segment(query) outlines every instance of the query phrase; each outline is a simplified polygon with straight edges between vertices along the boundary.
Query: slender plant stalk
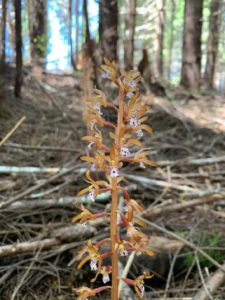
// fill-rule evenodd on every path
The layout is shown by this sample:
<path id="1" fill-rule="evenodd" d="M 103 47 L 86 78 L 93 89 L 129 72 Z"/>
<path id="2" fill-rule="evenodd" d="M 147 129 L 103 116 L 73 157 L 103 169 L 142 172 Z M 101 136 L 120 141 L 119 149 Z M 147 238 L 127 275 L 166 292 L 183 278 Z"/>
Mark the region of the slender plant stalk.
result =
<path id="1" fill-rule="evenodd" d="M 123 109 L 124 103 L 124 91 L 122 88 L 119 92 L 119 109 L 118 113 L 117 128 L 118 132 L 119 130 L 120 129 L 123 122 L 123 115 L 124 107 Z"/>
<path id="2" fill-rule="evenodd" d="M 115 249 L 115 245 L 117 233 L 117 215 L 118 199 L 117 182 L 117 178 L 113 178 L 112 181 L 112 201 L 111 220 L 111 239 L 112 259 L 112 285 L 111 300 L 117 300 L 118 298 L 118 253 Z"/>
<path id="3" fill-rule="evenodd" d="M 117 234 L 117 222 L 118 200 L 117 179 L 118 178 L 113 178 L 112 181 L 112 200 L 111 221 L 111 239 L 112 261 L 112 287 L 111 300 L 117 300 L 118 298 L 118 253 L 119 252 L 115 251 L 115 246 Z M 119 100 L 119 107 L 117 123 L 117 137 L 116 142 L 118 146 L 120 142 L 119 137 L 119 131 L 123 122 L 123 111 L 124 91 L 120 89 Z"/>

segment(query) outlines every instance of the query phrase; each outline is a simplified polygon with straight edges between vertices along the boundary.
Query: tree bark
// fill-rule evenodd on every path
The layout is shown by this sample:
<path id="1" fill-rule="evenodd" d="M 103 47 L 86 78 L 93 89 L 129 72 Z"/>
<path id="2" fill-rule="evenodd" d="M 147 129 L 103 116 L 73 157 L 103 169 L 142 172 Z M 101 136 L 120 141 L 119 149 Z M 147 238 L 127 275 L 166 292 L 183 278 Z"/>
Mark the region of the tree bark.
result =
<path id="1" fill-rule="evenodd" d="M 100 46 L 102 54 L 102 56 L 104 56 L 110 60 L 117 60 L 117 52 L 118 30 L 118 5 L 117 0 L 100 0 L 99 3 L 99 36 Z"/>
<path id="2" fill-rule="evenodd" d="M 1 106 L 4 100 L 4 78 L 5 60 L 5 50 L 6 32 L 6 23 L 7 5 L 7 0 L 2 0 L 2 9 L 1 28 L 1 34 L 0 53 L 0 112 L 1 110 Z"/>
<path id="3" fill-rule="evenodd" d="M 16 66 L 15 83 L 14 92 L 16 97 L 21 97 L 22 75 L 22 67 L 23 63 L 22 54 L 22 30 L 21 11 L 21 0 L 14 0 L 15 14 L 15 30 L 16 56 Z"/>
<path id="4" fill-rule="evenodd" d="M 156 77 L 162 77 L 163 75 L 163 50 L 164 30 L 165 14 L 164 10 L 165 0 L 157 0 L 156 3 L 157 9 L 157 13 L 156 32 L 156 36 L 157 34 L 156 41 Z"/>
<path id="5" fill-rule="evenodd" d="M 0 68 L 1 74 L 2 74 L 4 70 L 5 58 L 5 51 L 6 33 L 6 24 L 7 6 L 7 0 L 2 0 L 2 10 L 1 27 L 1 36 L 0 53 Z"/>
<path id="6" fill-rule="evenodd" d="M 207 50 L 207 59 L 205 71 L 204 76 L 204 85 L 206 89 L 212 90 L 214 87 L 215 68 L 218 50 L 219 40 L 219 16 L 220 10 L 221 0 L 211 0 L 210 11 L 209 28 L 209 32 Z"/>
<path id="7" fill-rule="evenodd" d="M 72 0 L 69 0 L 68 5 L 68 34 L 69 38 L 70 54 L 70 61 L 72 66 L 74 70 L 76 69 L 76 65 L 74 59 L 73 47 L 72 30 L 72 19 L 73 15 L 72 4 Z"/>
<path id="8" fill-rule="evenodd" d="M 185 12 L 184 23 L 183 42 L 182 65 L 181 84 L 188 89 L 198 89 L 200 86 L 201 58 L 201 40 L 202 24 L 203 4 L 203 0 L 194 1 L 192 0 L 185 0 Z"/>
<path id="9" fill-rule="evenodd" d="M 125 34 L 124 53 L 124 60 L 125 68 L 127 69 L 131 69 L 133 68 L 134 48 L 134 38 L 135 30 L 136 10 L 136 0 L 126 0 L 126 9 L 127 9 L 125 17 Z"/>
<path id="10" fill-rule="evenodd" d="M 176 4 L 175 0 L 171 0 L 171 6 L 172 4 L 171 13 L 170 30 L 170 34 L 169 47 L 168 52 L 169 50 L 168 57 L 168 71 L 167 69 L 168 75 L 168 79 L 171 80 L 172 78 L 171 74 L 173 53 L 174 35 L 174 23 L 176 8 Z"/>
<path id="11" fill-rule="evenodd" d="M 76 0 L 75 9 L 76 26 L 75 35 L 75 40 L 76 46 L 75 44 L 76 50 L 76 67 L 77 69 L 78 60 L 79 44 L 79 0 Z"/>
<path id="12" fill-rule="evenodd" d="M 94 54 L 95 46 L 94 40 L 91 39 L 90 31 L 89 26 L 88 6 L 88 0 L 83 0 L 83 11 L 85 22 L 85 40 L 84 49 L 85 59 L 90 59 L 92 63 L 93 72 L 94 78 L 93 76 L 93 81 L 96 87 L 97 85 L 98 87 L 97 79 L 96 62 Z M 85 61 L 84 62 L 85 64 Z"/>
<path id="13" fill-rule="evenodd" d="M 89 20 L 87 4 L 88 6 L 88 0 L 83 0 L 83 11 L 85 22 L 85 51 L 87 55 L 91 58 L 93 54 L 92 44 L 90 32 L 89 25 Z"/>
<path id="14" fill-rule="evenodd" d="M 29 17 L 30 51 L 31 59 L 32 63 L 37 64 L 41 63 L 42 65 L 45 61 L 46 54 L 47 36 L 47 31 L 46 33 L 47 27 L 46 21 L 47 11 L 47 0 L 27 0 L 28 6 Z"/>

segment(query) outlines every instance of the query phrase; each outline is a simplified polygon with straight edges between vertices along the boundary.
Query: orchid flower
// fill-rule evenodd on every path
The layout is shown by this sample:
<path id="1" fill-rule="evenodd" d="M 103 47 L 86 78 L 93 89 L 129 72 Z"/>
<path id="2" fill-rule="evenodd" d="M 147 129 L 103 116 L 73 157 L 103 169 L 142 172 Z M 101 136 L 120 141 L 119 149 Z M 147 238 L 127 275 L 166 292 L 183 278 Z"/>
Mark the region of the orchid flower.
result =
<path id="1" fill-rule="evenodd" d="M 156 167 L 156 163 L 154 161 L 150 160 L 147 158 L 148 152 L 149 151 L 141 150 L 137 152 L 133 158 L 132 162 L 135 163 L 139 163 L 140 167 L 145 168 L 145 165 L 148 165 L 152 167 Z"/>
<path id="2" fill-rule="evenodd" d="M 80 157 L 80 159 L 90 163 L 95 167 L 94 169 L 98 168 L 102 170 L 107 170 L 108 168 L 107 164 L 106 163 L 108 159 L 104 151 L 98 150 L 99 151 L 95 151 L 95 155 L 94 157 L 90 156 L 84 156 Z"/>
<path id="3" fill-rule="evenodd" d="M 74 289 L 76 293 L 80 294 L 79 295 L 77 299 L 78 300 L 88 300 L 89 297 L 93 297 L 94 296 L 98 293 L 103 291 L 104 290 L 109 289 L 112 287 L 110 286 L 101 286 L 103 287 L 99 287 L 95 289 L 91 289 L 87 287 L 83 287 L 77 288 Z"/>
<path id="4" fill-rule="evenodd" d="M 109 185 L 106 181 L 102 180 L 98 180 L 96 181 L 91 177 L 90 172 L 88 169 L 86 173 L 87 180 L 84 180 L 91 185 L 81 190 L 77 195 L 77 196 L 81 196 L 88 192 L 89 192 L 89 196 L 95 198 L 99 193 L 108 191 L 110 189 Z M 99 187 L 102 186 L 106 188 L 102 189 Z"/>
<path id="5" fill-rule="evenodd" d="M 96 220 L 96 219 L 104 216 L 105 214 L 103 213 L 93 214 L 82 205 L 81 204 L 81 208 L 82 212 L 79 214 L 73 217 L 72 220 L 73 223 L 78 222 L 76 221 L 80 220 L 80 223 L 86 225 L 87 223 L 87 221 L 92 220 Z"/>
<path id="6" fill-rule="evenodd" d="M 127 93 L 131 92 L 135 92 L 137 89 L 137 84 L 141 79 L 140 72 L 132 70 L 126 72 L 122 70 L 121 73 L 122 77 L 121 84 L 122 84 L 124 88 Z"/>
<path id="7" fill-rule="evenodd" d="M 104 60 L 105 64 L 100 66 L 98 69 L 100 72 L 102 77 L 105 78 L 109 79 L 116 83 L 117 83 L 116 76 L 117 75 L 115 62 L 111 62 L 106 58 L 104 58 Z"/>
<path id="8" fill-rule="evenodd" d="M 76 258 L 79 260 L 83 257 L 85 253 L 89 253 L 88 254 L 79 264 L 77 268 L 79 269 L 88 261 L 90 261 L 90 266 L 93 271 L 94 269 L 93 265 L 94 266 L 95 265 L 97 266 L 96 271 L 99 270 L 99 271 L 101 270 L 102 260 L 101 253 L 100 255 L 99 248 L 95 245 L 93 245 L 91 240 L 89 240 L 87 244 L 78 254 Z M 98 267 L 97 265 L 98 263 Z"/>
<path id="9" fill-rule="evenodd" d="M 146 242 L 148 242 L 148 239 L 146 235 L 142 232 L 136 228 L 135 228 L 133 224 L 129 223 L 128 222 L 127 229 L 127 241 L 128 241 L 132 244 Z"/>
<path id="10" fill-rule="evenodd" d="M 140 299 L 143 299 L 145 290 L 144 284 L 144 280 L 147 279 L 154 277 L 145 271 L 144 274 L 140 276 L 139 275 L 136 279 L 122 278 L 123 281 L 129 285 L 133 286 L 137 294 Z"/>
<path id="11" fill-rule="evenodd" d="M 94 145 L 94 143 L 97 147 L 98 148 L 102 149 L 103 147 L 103 138 L 101 133 L 97 128 L 95 132 L 93 129 L 92 134 L 93 135 L 83 136 L 81 140 L 89 142 L 88 146 L 89 145 Z"/>
<path id="12" fill-rule="evenodd" d="M 115 250 L 116 251 L 121 255 L 119 256 L 126 256 L 128 255 L 128 251 L 131 247 L 131 244 L 128 242 L 124 240 L 120 240 L 118 236 L 116 239 Z"/>

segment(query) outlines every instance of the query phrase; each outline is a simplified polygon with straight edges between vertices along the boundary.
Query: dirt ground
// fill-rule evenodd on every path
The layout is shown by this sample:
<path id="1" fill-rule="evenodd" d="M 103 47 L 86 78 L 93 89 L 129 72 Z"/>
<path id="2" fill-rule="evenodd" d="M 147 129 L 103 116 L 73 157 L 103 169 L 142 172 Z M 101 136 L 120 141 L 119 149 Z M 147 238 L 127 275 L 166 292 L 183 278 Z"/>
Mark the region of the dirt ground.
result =
<path id="1" fill-rule="evenodd" d="M 1 206 L 0 231 L 0 299 L 57 299 L 64 300 L 75 299 L 74 287 L 89 283 L 89 279 L 93 277 L 87 269 L 77 271 L 75 257 L 80 246 L 89 238 L 98 239 L 100 235 L 107 235 L 108 225 L 103 223 L 90 225 L 88 229 L 84 230 L 71 224 L 71 218 L 76 214 L 77 192 L 84 186 L 83 175 L 86 165 L 78 159 L 86 152 L 85 144 L 79 139 L 87 132 L 82 119 L 83 101 L 86 86 L 82 78 L 70 75 L 45 74 L 35 78 L 29 70 L 25 72 L 22 99 L 15 99 L 13 95 L 13 77 L 10 69 L 7 74 L 6 98 L 3 104 L 0 120 L 0 135 L 1 141 L 22 117 L 27 117 L 23 123 L 0 148 L 0 200 L 6 206 Z M 125 167 L 124 172 L 128 180 L 128 186 L 132 191 L 132 197 L 139 200 L 145 208 L 144 218 L 150 222 L 146 231 L 151 236 L 150 245 L 155 253 L 154 257 L 135 257 L 130 272 L 130 276 L 139 274 L 146 269 L 156 275 L 146 285 L 146 299 L 192 299 L 201 288 L 207 293 L 206 283 L 215 273 L 224 268 L 225 250 L 225 100 L 218 96 L 205 96 L 195 100 L 171 102 L 148 93 L 143 96 L 143 101 L 149 104 L 149 124 L 153 129 L 153 134 L 143 141 L 145 147 L 150 149 L 151 158 L 157 162 L 157 168 L 142 170 L 137 167 Z M 224 281 L 211 291 L 213 299 L 225 299 Z M 91 205 L 91 210 L 107 209 L 109 199 L 102 199 Z M 131 289 L 131 300 L 135 298 Z M 108 299 L 105 294 L 102 299 Z"/>

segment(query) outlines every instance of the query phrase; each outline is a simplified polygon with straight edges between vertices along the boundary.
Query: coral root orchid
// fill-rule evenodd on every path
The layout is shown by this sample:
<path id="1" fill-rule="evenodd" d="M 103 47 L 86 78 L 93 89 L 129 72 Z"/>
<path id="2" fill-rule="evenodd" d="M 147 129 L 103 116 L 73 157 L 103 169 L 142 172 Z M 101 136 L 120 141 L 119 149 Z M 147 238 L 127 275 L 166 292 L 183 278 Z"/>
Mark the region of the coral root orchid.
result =
<path id="1" fill-rule="evenodd" d="M 85 300 L 106 289 L 111 289 L 111 300 L 119 300 L 118 289 L 119 276 L 118 261 L 120 256 L 125 256 L 134 250 L 138 256 L 143 253 L 151 256 L 153 253 L 148 247 L 149 238 L 139 229 L 139 226 L 144 227 L 144 223 L 139 221 L 135 216 L 139 214 L 143 213 L 143 208 L 134 200 L 129 195 L 128 190 L 120 183 L 126 181 L 122 169 L 124 163 L 135 163 L 144 168 L 147 166 L 154 167 L 156 164 L 148 157 L 149 153 L 148 149 L 143 149 L 141 140 L 146 133 L 150 135 L 152 131 L 151 127 L 144 123 L 147 119 L 146 113 L 147 109 L 140 99 L 138 85 L 141 78 L 139 72 L 132 70 L 127 72 L 123 70 L 118 71 L 115 62 L 111 62 L 105 58 L 104 63 L 99 69 L 102 78 L 107 79 L 112 81 L 118 90 L 118 103 L 108 101 L 105 95 L 102 91 L 95 89 L 92 95 L 86 101 L 86 112 L 84 118 L 88 128 L 88 134 L 81 139 L 88 144 L 88 155 L 80 157 L 82 160 L 90 164 L 90 169 L 86 173 L 86 181 L 89 185 L 78 193 L 78 197 L 87 193 L 89 198 L 93 203 L 99 194 L 106 192 L 111 192 L 111 209 L 110 214 L 100 212 L 93 214 L 82 206 L 81 207 L 82 212 L 72 219 L 73 223 L 79 221 L 83 224 L 90 220 L 94 220 L 102 216 L 109 217 L 110 225 L 110 237 L 94 244 L 90 239 L 87 244 L 79 253 L 76 258 L 82 261 L 77 265 L 80 269 L 85 263 L 89 262 L 91 270 L 95 272 L 95 276 L 92 280 L 93 283 L 99 274 L 102 276 L 102 280 L 104 284 L 111 280 L 111 286 L 105 286 L 95 289 L 91 289 L 87 287 L 82 287 L 74 290 L 79 294 L 78 299 Z M 120 279 L 128 284 L 133 286 L 139 297 L 143 299 L 144 291 L 144 279 L 152 277 L 148 274 L 144 274 L 133 280 L 126 278 Z M 114 111 L 117 116 L 117 122 L 111 123 L 103 113 L 109 108 Z M 119 190 L 123 193 L 124 197 L 123 205 L 118 205 L 119 200 L 118 195 Z M 122 227 L 126 229 L 126 236 L 121 239 L 118 227 Z M 105 264 L 105 258 L 111 256 L 111 265 Z M 103 247 L 104 243 L 108 243 L 109 249 L 106 253 Z M 99 173 L 102 178 L 99 180 Z M 94 173 L 98 171 L 98 175 Z"/>

